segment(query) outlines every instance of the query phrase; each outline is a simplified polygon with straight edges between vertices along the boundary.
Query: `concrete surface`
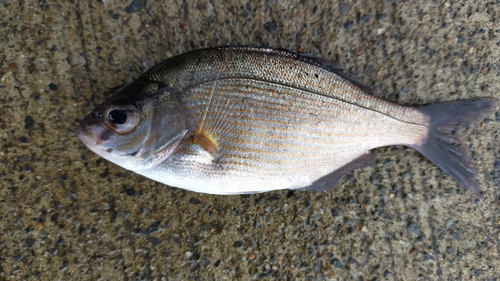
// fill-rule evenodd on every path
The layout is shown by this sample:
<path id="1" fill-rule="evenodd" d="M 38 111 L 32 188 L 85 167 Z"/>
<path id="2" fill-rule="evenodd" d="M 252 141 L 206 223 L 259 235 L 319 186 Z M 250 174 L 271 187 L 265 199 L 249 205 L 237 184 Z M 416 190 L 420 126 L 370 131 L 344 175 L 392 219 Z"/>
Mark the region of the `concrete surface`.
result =
<path id="1" fill-rule="evenodd" d="M 379 157 L 376 167 L 355 171 L 334 190 L 322 193 L 276 192 L 247 196 L 209 196 L 167 187 L 126 171 L 99 158 L 84 147 L 72 132 L 82 118 L 115 87 L 128 82 L 163 58 L 196 48 L 221 45 L 268 45 L 308 52 L 337 61 L 367 84 L 375 88 L 377 96 L 407 104 L 488 96 L 500 97 L 500 2 L 463 0 L 449 1 L 327 1 L 317 0 L 285 1 L 181 1 L 124 0 L 120 1 L 19 1 L 0 0 L 0 280 L 240 280 L 257 279 L 282 280 L 496 280 L 500 275 L 499 257 L 500 199 L 500 112 L 461 132 L 477 164 L 485 197 L 478 200 L 412 149 L 392 147 L 377 150 Z"/>

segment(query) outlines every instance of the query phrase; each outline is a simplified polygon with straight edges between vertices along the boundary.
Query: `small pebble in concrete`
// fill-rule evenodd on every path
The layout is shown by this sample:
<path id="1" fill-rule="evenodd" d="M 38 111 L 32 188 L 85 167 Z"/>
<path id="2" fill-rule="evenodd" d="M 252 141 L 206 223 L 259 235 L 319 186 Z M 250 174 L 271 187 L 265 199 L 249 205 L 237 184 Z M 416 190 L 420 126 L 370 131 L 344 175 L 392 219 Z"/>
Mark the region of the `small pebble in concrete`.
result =
<path id="1" fill-rule="evenodd" d="M 453 227 L 455 223 L 454 224 L 454 220 L 448 220 L 446 223 L 446 228 L 449 229 Z"/>
<path id="2" fill-rule="evenodd" d="M 342 269 L 343 267 L 344 269 L 344 265 L 339 259 L 335 258 L 333 259 L 332 259 L 330 263 L 335 267 L 338 268 Z"/>
<path id="3" fill-rule="evenodd" d="M 386 166 L 385 167 L 393 165 L 396 161 L 394 160 L 389 160 L 391 161 L 388 161 L 382 165 Z"/>
<path id="4" fill-rule="evenodd" d="M 125 189 L 125 191 L 126 195 L 130 196 L 134 196 L 136 192 L 135 189 L 132 188 L 129 188 Z"/>
<path id="5" fill-rule="evenodd" d="M 50 218 L 51 221 L 55 223 L 57 223 L 59 216 L 60 216 L 59 213 L 55 213 L 57 214 L 53 214 Z"/>
<path id="6" fill-rule="evenodd" d="M 362 16 L 360 20 L 362 22 L 369 22 L 371 18 L 371 15 L 370 14 L 366 14 Z"/>
<path id="7" fill-rule="evenodd" d="M 450 255 L 454 253 L 454 251 L 453 247 L 449 246 L 451 247 L 447 247 L 446 252 Z"/>
<path id="8" fill-rule="evenodd" d="M 418 226 L 416 225 L 418 224 L 413 223 L 409 225 L 408 230 L 410 232 L 416 235 L 420 235 L 421 232 Z"/>
<path id="9" fill-rule="evenodd" d="M 148 240 L 153 246 L 156 246 L 160 244 L 161 242 L 159 238 L 153 237 L 149 237 Z"/>
<path id="10" fill-rule="evenodd" d="M 318 7 L 319 6 L 315 5 L 312 10 L 313 15 L 315 15 L 318 11 Z"/>
<path id="11" fill-rule="evenodd" d="M 31 238 L 28 238 L 25 240 L 27 248 L 28 247 L 32 247 L 36 241 L 35 239 L 30 237 Z"/>
<path id="12" fill-rule="evenodd" d="M 341 5 L 340 10 L 342 15 L 346 15 L 350 10 L 351 9 L 351 5 L 348 3 L 344 3 L 342 4 Z"/>
<path id="13" fill-rule="evenodd" d="M 25 129 L 30 129 L 34 127 L 35 126 L 35 122 L 33 118 L 33 117 L 28 115 L 28 117 L 27 115 L 24 121 L 25 123 Z"/>
<path id="14" fill-rule="evenodd" d="M 385 14 L 378 14 L 377 16 L 377 20 L 381 21 L 385 19 L 386 17 L 387 19 L 387 15 Z"/>
<path id="15" fill-rule="evenodd" d="M 266 22 L 264 25 L 264 27 L 269 33 L 274 34 L 277 30 L 277 26 L 276 22 L 272 21 L 270 22 Z"/>
<path id="16" fill-rule="evenodd" d="M 16 262 L 20 262 L 24 260 L 25 258 L 25 256 L 23 255 L 18 255 L 14 257 L 14 261 Z"/>
<path id="17" fill-rule="evenodd" d="M 196 204 L 194 205 L 199 204 L 202 202 L 198 199 L 193 197 L 194 198 L 190 198 L 189 203 L 191 204 Z"/>
<path id="18" fill-rule="evenodd" d="M 133 0 L 125 9 L 125 11 L 129 14 L 139 12 L 141 9 L 143 4 L 143 0 Z"/>
<path id="19" fill-rule="evenodd" d="M 65 174 L 60 177 L 60 178 L 62 182 L 66 182 L 68 178 L 69 177 Z"/>
<path id="20" fill-rule="evenodd" d="M 157 221 L 151 225 L 145 232 L 145 235 L 149 235 L 158 230 L 159 228 L 160 223 L 161 222 Z"/>

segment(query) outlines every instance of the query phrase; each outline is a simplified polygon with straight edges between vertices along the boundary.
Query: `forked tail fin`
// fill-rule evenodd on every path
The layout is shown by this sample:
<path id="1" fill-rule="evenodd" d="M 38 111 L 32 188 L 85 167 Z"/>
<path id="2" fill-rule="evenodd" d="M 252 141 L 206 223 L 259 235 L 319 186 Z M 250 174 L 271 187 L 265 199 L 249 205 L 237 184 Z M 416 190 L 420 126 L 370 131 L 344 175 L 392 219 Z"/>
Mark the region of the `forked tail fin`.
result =
<path id="1" fill-rule="evenodd" d="M 476 122 L 489 115 L 497 106 L 498 100 L 494 98 L 481 98 L 459 101 L 443 102 L 420 106 L 418 109 L 425 114 L 430 117 L 430 123 L 428 136 L 421 144 L 412 146 L 416 149 L 437 166 L 447 173 L 459 183 L 467 189 L 480 197 L 481 195 L 479 183 L 477 180 L 477 172 L 471 161 L 468 153 L 460 144 L 459 138 L 454 134 L 458 127 Z"/>

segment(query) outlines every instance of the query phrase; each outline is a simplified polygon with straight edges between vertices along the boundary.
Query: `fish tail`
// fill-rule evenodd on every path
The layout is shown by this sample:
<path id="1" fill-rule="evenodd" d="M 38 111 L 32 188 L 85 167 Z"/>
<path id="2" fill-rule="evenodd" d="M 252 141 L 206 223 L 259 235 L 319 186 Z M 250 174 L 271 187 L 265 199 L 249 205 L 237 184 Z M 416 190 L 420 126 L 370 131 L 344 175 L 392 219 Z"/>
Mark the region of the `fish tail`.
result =
<path id="1" fill-rule="evenodd" d="M 480 186 L 476 178 L 477 172 L 471 161 L 469 155 L 461 145 L 459 140 L 455 133 L 458 127 L 466 125 L 480 120 L 490 114 L 493 109 L 497 106 L 498 100 L 494 98 L 481 98 L 460 101 L 442 102 L 421 106 L 417 108 L 430 118 L 428 137 L 419 144 L 412 146 L 426 157 L 437 166 L 447 173 L 464 187 L 478 196 L 481 196 Z"/>

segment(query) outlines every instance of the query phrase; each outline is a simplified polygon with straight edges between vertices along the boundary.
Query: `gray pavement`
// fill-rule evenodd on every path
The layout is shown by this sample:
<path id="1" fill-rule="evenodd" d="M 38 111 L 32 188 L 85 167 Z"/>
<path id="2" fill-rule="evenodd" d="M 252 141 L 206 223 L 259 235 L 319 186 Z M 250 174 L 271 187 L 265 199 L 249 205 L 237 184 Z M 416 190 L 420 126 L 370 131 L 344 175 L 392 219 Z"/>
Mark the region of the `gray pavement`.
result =
<path id="1" fill-rule="evenodd" d="M 378 159 L 376 167 L 353 171 L 334 191 L 310 193 L 281 191 L 247 196 L 213 196 L 188 192 L 156 183 L 107 162 L 85 148 L 73 133 L 78 122 L 115 87 L 131 81 L 143 71 L 165 58 L 197 48 L 224 45 L 266 45 L 302 51 L 333 60 L 374 88 L 377 96 L 404 104 L 415 104 L 489 96 L 500 98 L 500 1 L 324 1 L 320 0 L 282 1 L 161 1 L 143 0 L 123 1 L 16 1 L 0 0 L 0 279 L 5 280 L 449 280 L 496 280 L 500 275 L 500 193 L 500 113 L 460 131 L 479 171 L 484 198 L 477 199 L 417 152 L 406 147 L 390 147 L 377 150 Z"/>

